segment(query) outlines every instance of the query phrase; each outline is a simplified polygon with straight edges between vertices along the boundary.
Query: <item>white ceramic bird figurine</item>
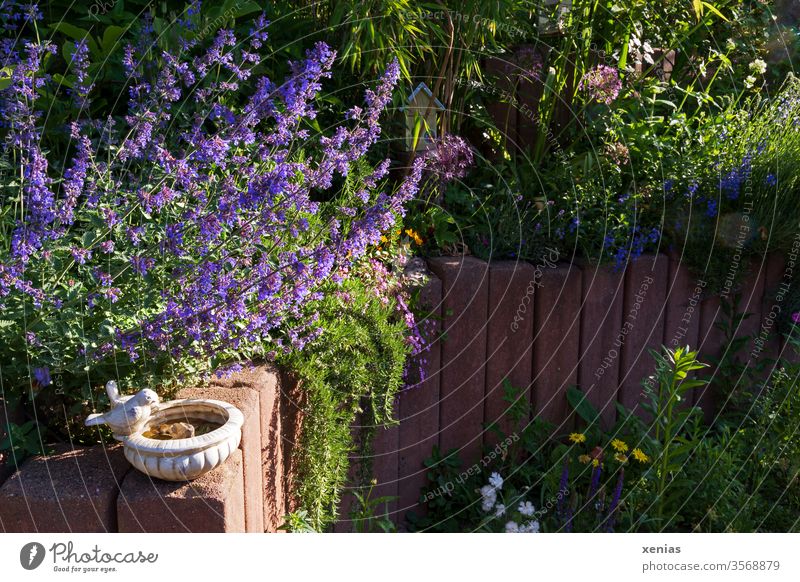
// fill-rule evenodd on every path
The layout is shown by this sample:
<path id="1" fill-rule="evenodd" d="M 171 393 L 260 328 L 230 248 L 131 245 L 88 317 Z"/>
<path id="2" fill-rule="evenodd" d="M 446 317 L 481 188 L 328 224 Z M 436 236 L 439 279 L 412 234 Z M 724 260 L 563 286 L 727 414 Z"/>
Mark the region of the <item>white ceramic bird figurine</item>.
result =
<path id="1" fill-rule="evenodd" d="M 120 404 L 124 403 L 125 399 L 121 399 L 117 383 L 112 380 L 106 383 L 106 390 L 109 400 L 111 404 L 112 408 Z"/>
<path id="2" fill-rule="evenodd" d="M 85 421 L 86 426 L 106 424 L 110 427 L 115 437 L 119 440 L 142 430 L 152 412 L 151 405 L 159 403 L 159 398 L 153 390 L 143 389 L 124 402 L 114 407 L 109 411 L 101 414 L 91 414 Z"/>

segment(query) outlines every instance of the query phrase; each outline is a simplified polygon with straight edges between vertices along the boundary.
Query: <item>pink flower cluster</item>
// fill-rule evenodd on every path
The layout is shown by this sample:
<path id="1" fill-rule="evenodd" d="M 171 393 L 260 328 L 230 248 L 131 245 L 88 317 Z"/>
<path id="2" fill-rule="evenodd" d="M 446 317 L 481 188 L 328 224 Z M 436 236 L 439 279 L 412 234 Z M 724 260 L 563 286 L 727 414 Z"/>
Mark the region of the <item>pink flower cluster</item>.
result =
<path id="1" fill-rule="evenodd" d="M 581 80 L 579 88 L 587 92 L 591 98 L 601 103 L 609 105 L 616 100 L 622 87 L 622 84 L 617 69 L 606 65 L 599 65 L 586 73 Z"/>

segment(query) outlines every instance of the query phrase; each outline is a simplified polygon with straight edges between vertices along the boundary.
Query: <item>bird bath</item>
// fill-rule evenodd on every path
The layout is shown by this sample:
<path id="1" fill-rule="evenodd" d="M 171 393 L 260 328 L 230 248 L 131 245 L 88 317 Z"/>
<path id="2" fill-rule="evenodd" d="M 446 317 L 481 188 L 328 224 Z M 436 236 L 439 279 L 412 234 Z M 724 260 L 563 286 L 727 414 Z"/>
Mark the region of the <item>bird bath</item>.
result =
<path id="1" fill-rule="evenodd" d="M 106 386 L 114 408 L 104 414 L 90 416 L 86 424 L 107 424 L 111 427 L 115 437 L 122 442 L 126 459 L 137 469 L 150 476 L 169 481 L 183 481 L 195 479 L 222 464 L 239 446 L 244 418 L 240 410 L 226 402 L 208 399 L 185 399 L 135 406 L 136 401 L 145 402 L 138 394 L 128 398 L 115 395 L 116 386 Z M 187 434 L 195 435 L 176 439 Z M 120 418 L 128 421 L 120 423 Z"/>

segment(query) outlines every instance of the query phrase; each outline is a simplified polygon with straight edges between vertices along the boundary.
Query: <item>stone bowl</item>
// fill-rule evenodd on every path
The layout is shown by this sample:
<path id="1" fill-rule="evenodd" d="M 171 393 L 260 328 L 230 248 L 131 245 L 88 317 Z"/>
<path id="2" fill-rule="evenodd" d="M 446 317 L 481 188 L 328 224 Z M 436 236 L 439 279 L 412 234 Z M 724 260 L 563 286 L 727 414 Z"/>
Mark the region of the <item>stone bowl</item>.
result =
<path id="1" fill-rule="evenodd" d="M 160 404 L 147 422 L 143 430 L 127 437 L 123 442 L 125 458 L 136 468 L 149 476 L 168 481 L 185 481 L 195 479 L 222 464 L 238 447 L 241 440 L 241 431 L 244 420 L 243 413 L 227 402 L 207 399 L 183 399 L 170 401 Z M 187 438 L 168 440 L 159 440 L 146 437 L 142 434 L 152 427 L 165 422 L 214 422 L 221 426 L 205 434 Z"/>

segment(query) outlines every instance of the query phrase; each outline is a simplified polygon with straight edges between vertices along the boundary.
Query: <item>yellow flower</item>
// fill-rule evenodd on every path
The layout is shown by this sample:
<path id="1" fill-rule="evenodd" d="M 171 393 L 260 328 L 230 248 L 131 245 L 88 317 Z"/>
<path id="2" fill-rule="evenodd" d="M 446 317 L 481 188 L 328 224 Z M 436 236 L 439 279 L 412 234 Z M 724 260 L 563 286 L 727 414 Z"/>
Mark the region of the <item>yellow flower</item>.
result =
<path id="1" fill-rule="evenodd" d="M 624 453 L 628 451 L 629 447 L 626 443 L 618 439 L 614 439 L 610 444 L 613 449 L 620 453 Z"/>
<path id="2" fill-rule="evenodd" d="M 639 448 L 635 448 L 632 452 L 634 458 L 641 463 L 645 463 L 650 462 L 650 458 Z"/>
<path id="3" fill-rule="evenodd" d="M 592 462 L 592 466 L 596 468 L 597 467 L 601 464 L 600 463 L 599 459 L 593 459 Z"/>
<path id="4" fill-rule="evenodd" d="M 580 433 L 571 433 L 569 436 L 569 440 L 573 443 L 577 444 L 582 443 L 586 441 L 586 437 L 584 434 Z"/>
<path id="5" fill-rule="evenodd" d="M 592 460 L 590 456 L 585 454 L 578 456 L 579 463 L 580 462 L 584 464 L 587 464 Z"/>
<path id="6" fill-rule="evenodd" d="M 412 229 L 408 229 L 404 232 L 418 245 L 422 245 L 423 241 L 423 240 L 417 232 Z"/>
<path id="7" fill-rule="evenodd" d="M 384 244 L 388 242 L 388 240 L 385 235 L 381 235 L 380 240 L 381 243 Z"/>
<path id="8" fill-rule="evenodd" d="M 617 453 L 613 456 L 617 461 L 623 464 L 627 463 L 628 459 L 628 457 L 621 453 Z"/>

